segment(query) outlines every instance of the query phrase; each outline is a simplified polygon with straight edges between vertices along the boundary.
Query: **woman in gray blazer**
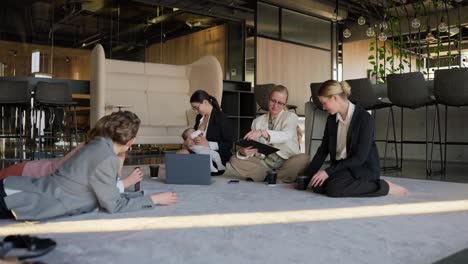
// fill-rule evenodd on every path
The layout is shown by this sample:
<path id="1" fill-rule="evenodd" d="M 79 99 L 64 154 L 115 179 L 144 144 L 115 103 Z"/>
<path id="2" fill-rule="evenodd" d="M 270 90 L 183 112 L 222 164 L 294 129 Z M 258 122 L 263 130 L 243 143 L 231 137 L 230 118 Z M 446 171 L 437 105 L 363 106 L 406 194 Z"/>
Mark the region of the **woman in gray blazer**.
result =
<path id="1" fill-rule="evenodd" d="M 112 113 L 103 127 L 102 135 L 94 138 L 69 159 L 62 164 L 59 169 L 47 177 L 36 179 L 29 177 L 9 177 L 0 182 L 0 217 L 4 218 L 13 217 L 17 220 L 36 220 L 60 216 L 86 213 L 101 208 L 111 213 L 132 211 L 152 208 L 156 205 L 171 205 L 177 203 L 178 197 L 175 193 L 168 192 L 146 196 L 131 197 L 120 193 L 116 185 L 118 179 L 119 163 L 118 155 L 126 152 L 134 142 L 141 121 L 134 113 L 127 111 Z"/>
<path id="2" fill-rule="evenodd" d="M 323 83 L 318 92 L 319 99 L 323 105 L 323 109 L 329 113 L 322 142 L 315 155 L 304 174 L 311 177 L 309 185 L 316 192 L 333 197 L 362 197 L 381 196 L 389 194 L 400 195 L 407 194 L 408 190 L 387 180 L 380 180 L 380 169 L 378 152 L 374 139 L 374 126 L 372 116 L 361 107 L 350 102 L 348 98 L 351 93 L 351 87 L 345 82 L 330 80 Z M 324 170 L 320 169 L 328 155 L 330 155 L 331 165 Z"/>

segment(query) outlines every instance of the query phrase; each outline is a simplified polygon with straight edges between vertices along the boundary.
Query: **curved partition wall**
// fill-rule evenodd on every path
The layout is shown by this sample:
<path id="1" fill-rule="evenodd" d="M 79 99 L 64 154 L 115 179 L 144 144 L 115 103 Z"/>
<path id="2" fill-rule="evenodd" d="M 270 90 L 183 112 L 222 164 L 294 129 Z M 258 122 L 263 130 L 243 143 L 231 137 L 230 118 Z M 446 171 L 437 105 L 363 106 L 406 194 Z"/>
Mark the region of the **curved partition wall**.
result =
<path id="1" fill-rule="evenodd" d="M 191 64 L 185 65 L 176 65 L 123 61 L 106 59 L 101 45 L 96 45 L 91 55 L 91 84 L 90 88 L 91 98 L 91 126 L 104 115 L 120 109 L 135 112 L 140 118 L 142 122 L 136 142 L 138 144 L 171 144 L 183 143 L 180 135 L 183 130 L 194 122 L 195 113 L 190 109 L 189 98 L 194 91 L 200 89 L 207 91 L 221 102 L 222 90 L 222 69 L 217 59 L 213 56 L 205 56 Z"/>

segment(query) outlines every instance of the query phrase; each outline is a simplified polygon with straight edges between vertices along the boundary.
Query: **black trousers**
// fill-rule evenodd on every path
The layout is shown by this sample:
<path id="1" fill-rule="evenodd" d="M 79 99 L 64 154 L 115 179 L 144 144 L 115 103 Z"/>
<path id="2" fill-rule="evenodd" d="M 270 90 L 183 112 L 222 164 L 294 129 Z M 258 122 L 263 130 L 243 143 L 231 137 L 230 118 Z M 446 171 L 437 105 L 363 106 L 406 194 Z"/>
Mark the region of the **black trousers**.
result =
<path id="1" fill-rule="evenodd" d="M 379 179 L 374 179 L 364 172 L 364 175 L 353 175 L 357 172 L 347 169 L 333 174 L 320 186 L 313 188 L 314 192 L 327 195 L 331 197 L 374 197 L 387 195 L 389 191 L 389 186 L 387 182 Z"/>
<path id="2" fill-rule="evenodd" d="M 3 180 L 0 180 L 0 219 L 14 219 L 14 215 L 11 212 L 7 207 L 5 202 L 4 199 L 6 196 L 5 190 L 4 189 Z"/>

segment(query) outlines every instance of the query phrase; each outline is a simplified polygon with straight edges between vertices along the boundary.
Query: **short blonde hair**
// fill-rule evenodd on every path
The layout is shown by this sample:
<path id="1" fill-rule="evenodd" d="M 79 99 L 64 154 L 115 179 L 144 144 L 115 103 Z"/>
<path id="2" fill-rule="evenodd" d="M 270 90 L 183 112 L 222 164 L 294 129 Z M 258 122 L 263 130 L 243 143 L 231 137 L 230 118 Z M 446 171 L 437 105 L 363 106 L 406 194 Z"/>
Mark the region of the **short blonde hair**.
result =
<path id="1" fill-rule="evenodd" d="M 285 86 L 281 85 L 275 85 L 271 90 L 269 94 L 269 98 L 271 98 L 271 96 L 274 92 L 278 92 L 281 93 L 286 94 L 287 98 L 286 100 L 288 99 L 289 95 L 288 89 Z"/>
<path id="2" fill-rule="evenodd" d="M 342 97 L 343 98 L 347 98 L 350 96 L 351 92 L 351 88 L 349 84 L 348 83 L 344 81 L 340 82 L 333 80 L 328 80 L 321 85 L 318 91 L 318 96 L 326 97 L 330 97 L 334 95 L 338 95 Z"/>

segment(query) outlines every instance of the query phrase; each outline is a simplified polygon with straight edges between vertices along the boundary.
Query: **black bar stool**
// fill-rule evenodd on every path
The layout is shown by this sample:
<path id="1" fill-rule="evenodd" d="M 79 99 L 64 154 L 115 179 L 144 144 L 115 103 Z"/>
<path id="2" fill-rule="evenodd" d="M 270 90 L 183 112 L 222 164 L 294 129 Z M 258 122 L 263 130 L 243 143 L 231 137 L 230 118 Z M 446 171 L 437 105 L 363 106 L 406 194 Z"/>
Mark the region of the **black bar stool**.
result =
<path id="1" fill-rule="evenodd" d="M 401 108 L 400 144 L 400 164 L 403 165 L 403 145 L 404 141 L 403 136 L 404 112 L 404 108 L 413 110 L 425 107 L 426 116 L 425 137 L 426 170 L 426 176 L 429 177 L 432 173 L 432 154 L 430 159 L 429 157 L 428 144 L 429 139 L 428 132 L 429 121 L 428 112 L 428 106 L 434 105 L 435 110 L 433 131 L 432 138 L 432 147 L 434 144 L 434 136 L 436 123 L 438 125 L 439 135 L 439 142 L 441 142 L 439 109 L 434 99 L 432 98 L 423 75 L 421 72 L 409 72 L 411 73 L 391 74 L 387 76 L 387 92 L 389 100 L 396 106 Z M 440 148 L 441 154 L 442 159 L 442 148 Z"/>
<path id="2" fill-rule="evenodd" d="M 387 108 L 389 108 L 389 114 L 387 118 L 387 127 L 385 143 L 384 158 L 383 166 L 381 169 L 385 171 L 390 170 L 401 170 L 401 162 L 399 165 L 399 161 L 397 149 L 395 127 L 394 115 L 392 105 L 391 103 L 385 102 L 379 99 L 376 94 L 369 79 L 365 78 L 356 79 L 346 80 L 346 81 L 351 87 L 351 94 L 350 98 L 349 98 L 351 102 L 359 104 L 367 110 L 373 112 L 374 120 L 376 120 L 377 116 L 377 110 Z M 390 125 L 390 121 L 392 122 L 393 134 L 394 135 L 395 159 L 396 163 L 395 166 L 386 166 L 387 152 L 387 146 L 389 142 L 388 137 L 388 133 Z"/>
<path id="3" fill-rule="evenodd" d="M 41 121 L 43 112 L 47 111 L 51 112 L 48 121 L 51 129 L 50 136 L 41 136 L 42 127 L 40 121 L 38 128 L 36 123 L 37 131 L 34 138 L 38 140 L 39 148 L 39 152 L 42 152 L 42 140 L 50 139 L 53 141 L 56 139 L 54 126 L 53 125 L 57 109 L 62 109 L 64 115 L 63 120 L 58 120 L 62 123 L 65 119 L 65 109 L 68 108 L 68 110 L 73 112 L 74 133 L 75 141 L 78 139 L 77 134 L 76 106 L 76 102 L 73 102 L 71 88 L 65 83 L 38 82 L 36 86 L 34 98 L 34 120 L 36 121 L 38 116 Z M 65 123 L 63 139 L 69 139 L 69 151 L 72 147 L 72 135 L 70 125 Z"/>
<path id="4" fill-rule="evenodd" d="M 457 107 L 468 106 L 468 68 L 453 68 L 451 69 L 439 70 L 435 71 L 434 86 L 434 93 L 437 103 L 440 104 L 445 105 L 445 112 L 444 147 L 443 170 L 443 179 L 446 180 L 447 152 L 447 144 L 460 145 L 468 145 L 468 142 L 448 142 L 448 106 Z M 432 156 L 432 149 L 431 154 Z"/>
<path id="5" fill-rule="evenodd" d="M 30 122 L 31 100 L 31 89 L 29 83 L 26 81 L 16 81 L 0 80 L 0 104 L 2 115 L 1 127 L 2 129 L 0 138 L 11 139 L 16 139 L 16 148 L 13 152 L 19 151 L 19 158 L 14 157 L 13 160 L 17 160 L 21 161 L 27 158 L 26 156 L 25 149 L 28 146 L 31 155 L 30 140 Z"/>
<path id="6" fill-rule="evenodd" d="M 309 142 L 309 156 L 312 156 L 311 152 L 311 148 L 313 139 L 313 134 L 315 123 L 315 122 L 317 111 L 324 111 L 321 103 L 318 97 L 318 89 L 319 91 L 321 84 L 322 86 L 322 82 L 318 83 L 312 83 L 310 84 L 311 96 L 309 100 L 313 104 L 314 108 L 313 108 L 311 128 Z"/>

